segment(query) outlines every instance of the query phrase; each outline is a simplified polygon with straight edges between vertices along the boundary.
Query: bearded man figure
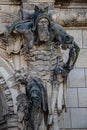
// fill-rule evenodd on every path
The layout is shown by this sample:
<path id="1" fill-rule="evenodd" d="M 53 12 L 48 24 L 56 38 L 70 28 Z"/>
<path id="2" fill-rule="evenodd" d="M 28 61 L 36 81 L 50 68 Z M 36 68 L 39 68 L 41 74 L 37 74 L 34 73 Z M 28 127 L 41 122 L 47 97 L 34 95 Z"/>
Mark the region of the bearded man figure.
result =
<path id="1" fill-rule="evenodd" d="M 49 130 L 59 130 L 59 122 L 58 124 L 59 116 L 64 108 L 64 106 L 66 110 L 65 101 L 65 96 L 66 88 L 67 76 L 70 71 L 73 67 L 76 61 L 78 55 L 79 49 L 79 48 L 75 42 L 74 43 L 73 37 L 67 34 L 61 26 L 53 22 L 50 18 L 48 14 L 44 12 L 44 13 L 41 12 L 35 17 L 34 22 L 34 26 L 32 29 L 34 32 L 35 39 L 34 40 L 34 44 L 32 48 L 29 53 L 30 53 L 29 58 L 29 75 L 33 77 L 35 76 L 40 78 L 43 82 L 47 90 L 48 100 L 48 112 L 49 110 L 48 118 L 48 122 Z M 69 53 L 69 57 L 67 62 L 65 63 L 63 63 L 61 49 L 67 50 L 65 49 L 70 49 Z M 33 54 L 33 59 L 32 57 Z"/>
<path id="2" fill-rule="evenodd" d="M 22 33 L 25 35 L 28 31 L 30 28 L 33 36 L 33 43 L 31 47 L 27 53 L 28 55 L 28 71 L 29 75 L 28 78 L 39 78 L 43 83 L 43 85 L 47 92 L 48 110 L 48 120 L 46 129 L 53 130 L 59 130 L 59 125 L 58 120 L 59 116 L 63 110 L 63 108 L 66 108 L 65 103 L 65 93 L 66 89 L 67 77 L 70 71 L 71 70 L 72 70 L 76 61 L 80 50 L 78 46 L 75 42 L 73 37 L 66 33 L 66 31 L 58 24 L 53 21 L 52 20 L 49 13 L 48 14 L 47 10 L 38 8 L 40 7 L 35 7 L 35 11 L 33 15 L 32 22 L 26 21 L 22 23 L 18 23 L 14 25 L 14 28 L 13 30 L 10 31 L 10 35 L 12 31 L 13 32 L 14 29 L 16 30 L 20 33 Z M 69 55 L 68 60 L 64 64 L 61 51 L 62 49 L 64 50 L 69 49 Z M 30 41 L 28 41 L 30 38 L 26 37 L 27 39 L 27 44 L 30 44 Z M 26 93 L 27 97 L 29 96 L 28 93 Z M 43 128 L 45 127 L 41 127 L 41 130 Z M 37 85 L 38 86 L 40 83 L 37 84 Z"/>

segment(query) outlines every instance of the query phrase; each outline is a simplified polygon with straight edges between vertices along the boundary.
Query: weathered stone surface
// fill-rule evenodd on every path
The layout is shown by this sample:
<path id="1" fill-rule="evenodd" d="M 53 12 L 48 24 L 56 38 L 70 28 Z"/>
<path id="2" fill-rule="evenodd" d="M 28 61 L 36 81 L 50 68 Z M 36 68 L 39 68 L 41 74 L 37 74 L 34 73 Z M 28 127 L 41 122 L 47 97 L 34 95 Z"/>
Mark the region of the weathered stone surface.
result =
<path id="1" fill-rule="evenodd" d="M 86 86 L 87 88 L 87 69 L 85 69 L 85 74 Z"/>
<path id="2" fill-rule="evenodd" d="M 6 94 L 10 94 L 10 89 L 9 91 L 8 89 L 3 92 Z"/>
<path id="3" fill-rule="evenodd" d="M 87 130 L 87 129 L 79 129 L 82 130 Z"/>
<path id="4" fill-rule="evenodd" d="M 70 110 L 68 108 L 66 113 L 62 113 L 59 119 L 60 119 L 59 126 L 60 124 L 60 128 L 71 128 L 70 115 Z"/>
<path id="5" fill-rule="evenodd" d="M 8 127 L 17 127 L 17 122 L 8 122 Z"/>
<path id="6" fill-rule="evenodd" d="M 63 9 L 60 9 L 60 13 L 58 13 L 57 18 L 57 22 L 60 24 L 64 26 L 69 26 L 67 27 L 73 26 L 77 27 L 77 26 L 81 27 L 82 26 L 87 26 L 87 14 L 86 16 L 87 9 L 82 9 L 82 10 L 79 8 L 76 9 L 76 8 L 71 9 L 67 8 Z"/>
<path id="7" fill-rule="evenodd" d="M 69 77 L 69 85 L 71 85 L 67 87 L 85 87 L 85 80 L 84 69 L 74 69 L 70 72 Z"/>
<path id="8" fill-rule="evenodd" d="M 66 129 L 59 129 L 62 130 L 87 130 L 85 129 L 71 129 L 73 128 L 69 129 L 65 128 Z"/>
<path id="9" fill-rule="evenodd" d="M 13 57 L 14 67 L 16 70 L 19 70 L 20 66 L 20 57 L 18 55 L 14 55 Z"/>
<path id="10" fill-rule="evenodd" d="M 13 103 L 12 102 L 8 102 L 8 107 L 12 107 L 13 105 Z"/>
<path id="11" fill-rule="evenodd" d="M 78 101 L 77 92 L 77 88 L 68 88 L 67 91 L 66 105 L 68 107 L 78 107 Z"/>
<path id="12" fill-rule="evenodd" d="M 17 15 L 20 8 L 20 6 L 8 5 L 0 5 L 0 12 L 3 13 L 3 12 L 7 13 L 8 16 L 9 13 L 16 16 L 14 17 L 18 17 L 15 15 Z"/>
<path id="13" fill-rule="evenodd" d="M 79 107 L 87 107 L 87 88 L 79 88 L 78 91 L 78 97 L 79 103 Z"/>
<path id="14" fill-rule="evenodd" d="M 13 0 L 0 0 L 0 4 L 3 5 L 1 4 L 5 5 L 16 4 L 16 5 L 21 3 L 19 1 L 14 3 Z"/>
<path id="15" fill-rule="evenodd" d="M 87 30 L 83 30 L 83 48 L 87 48 Z"/>
<path id="16" fill-rule="evenodd" d="M 47 2 L 47 0 L 27 0 L 27 2 L 32 2 L 36 3 L 41 2 L 42 3 L 43 2 Z M 54 2 L 54 0 L 49 0 L 48 3 L 50 2 Z"/>
<path id="17" fill-rule="evenodd" d="M 61 50 L 63 61 L 65 64 L 67 62 L 68 58 L 69 54 L 68 56 L 69 52 L 69 49 L 65 50 Z"/>
<path id="18" fill-rule="evenodd" d="M 18 127 L 14 127 L 16 128 L 8 128 L 8 130 L 18 130 Z"/>
<path id="19" fill-rule="evenodd" d="M 64 126 L 62 127 L 67 128 L 71 128 L 71 122 L 70 117 L 71 119 L 70 114 L 70 110 L 68 108 L 66 113 L 64 113 Z"/>
<path id="20" fill-rule="evenodd" d="M 68 34 L 74 37 L 74 41 L 77 43 L 80 48 L 82 48 L 82 30 L 65 30 L 69 33 Z"/>
<path id="21" fill-rule="evenodd" d="M 76 63 L 76 67 L 84 67 L 82 68 L 87 67 L 87 58 L 86 57 L 87 53 L 87 49 L 81 49 L 79 55 L 79 56 Z"/>
<path id="22" fill-rule="evenodd" d="M 50 1 L 49 3 L 49 1 L 43 2 L 30 2 L 28 3 L 24 1 L 26 0 L 24 0 L 23 7 L 24 9 L 28 9 L 29 11 L 33 12 L 35 5 L 46 6 L 44 7 L 48 6 L 49 8 L 49 9 L 53 10 L 54 8 L 54 3 Z"/>
<path id="23" fill-rule="evenodd" d="M 87 128 L 87 112 L 86 108 L 72 108 L 71 111 L 71 116 L 72 128 Z"/>

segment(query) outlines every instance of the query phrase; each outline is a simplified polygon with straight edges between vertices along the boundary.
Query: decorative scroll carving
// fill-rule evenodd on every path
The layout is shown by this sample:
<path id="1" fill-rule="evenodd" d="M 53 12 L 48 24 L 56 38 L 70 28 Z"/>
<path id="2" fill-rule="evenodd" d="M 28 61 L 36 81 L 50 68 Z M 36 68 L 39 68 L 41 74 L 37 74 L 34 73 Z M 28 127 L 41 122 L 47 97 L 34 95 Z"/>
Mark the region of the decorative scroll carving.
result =
<path id="1" fill-rule="evenodd" d="M 9 45 L 9 40 L 12 36 L 13 40 L 15 35 L 17 38 L 16 34 L 19 36 L 23 36 L 24 42 L 19 50 L 22 49 L 25 54 L 25 57 L 27 57 L 27 63 L 28 71 L 27 69 L 28 74 L 26 76 L 25 73 L 21 70 L 17 71 L 16 75 L 15 76 L 17 80 L 19 83 L 24 85 L 25 89 L 25 94 L 22 94 L 18 95 L 17 99 L 18 103 L 18 112 L 22 122 L 22 129 L 27 130 L 25 129 L 38 130 L 46 130 L 48 129 L 59 130 L 59 125 L 58 118 L 62 111 L 65 106 L 65 92 L 67 77 L 69 73 L 73 68 L 76 61 L 77 60 L 80 49 L 79 48 L 75 42 L 73 37 L 66 33 L 66 31 L 58 24 L 53 21 L 51 16 L 48 12 L 48 8 L 40 8 L 36 6 L 33 14 L 28 14 L 31 19 L 27 19 L 27 20 L 23 19 L 23 21 L 15 22 L 8 27 L 8 33 L 4 36 L 3 40 Z M 69 55 L 68 59 L 65 64 L 62 58 L 61 49 L 65 50 L 69 48 Z"/>
<path id="2" fill-rule="evenodd" d="M 0 87 L 0 121 L 1 121 L 4 119 L 4 115 L 5 117 L 8 112 L 7 103 L 6 102 L 5 95 L 3 93 L 2 89 Z"/>
<path id="3" fill-rule="evenodd" d="M 5 80 L 1 77 L 0 78 L 0 87 L 1 85 L 0 95 L 1 97 L 1 93 L 3 95 L 0 99 L 4 101 L 2 101 L 3 103 L 3 113 L 1 114 L 5 115 L 9 114 L 9 115 L 13 113 L 14 113 L 13 106 L 13 101 L 11 93 L 9 89 L 6 84 Z"/>
<path id="4" fill-rule="evenodd" d="M 21 41 L 21 37 L 19 37 L 19 36 L 15 34 L 16 40 L 14 38 L 10 37 L 9 41 L 9 45 L 7 47 L 6 44 L 3 39 L 5 39 L 1 37 L 5 36 L 3 35 L 7 33 L 6 30 L 7 32 L 8 24 L 14 23 L 12 22 L 14 21 L 18 21 L 21 19 L 17 16 L 13 15 L 3 12 L 0 12 L 0 50 L 2 48 L 4 52 L 5 49 L 5 53 L 2 55 L 5 55 L 5 56 L 0 55 L 5 58 L 9 56 L 8 55 L 6 56 L 6 49 L 8 54 L 15 53 L 19 53 L 20 49 L 22 45 Z"/>
<path id="5" fill-rule="evenodd" d="M 4 78 L 0 76 L 0 129 L 8 129 L 8 127 L 13 128 L 15 127 L 16 130 L 17 127 L 17 117 L 14 113 L 14 107 L 12 94 L 4 79 L 2 79 Z M 14 122 L 15 120 L 15 124 Z"/>

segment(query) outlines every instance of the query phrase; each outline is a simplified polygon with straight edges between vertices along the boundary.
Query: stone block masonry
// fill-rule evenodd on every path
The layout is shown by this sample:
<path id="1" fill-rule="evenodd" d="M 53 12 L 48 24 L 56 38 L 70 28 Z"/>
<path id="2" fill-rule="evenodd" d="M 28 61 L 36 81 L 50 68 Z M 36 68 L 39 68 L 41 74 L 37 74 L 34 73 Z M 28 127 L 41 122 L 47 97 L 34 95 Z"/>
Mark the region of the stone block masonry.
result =
<path id="1" fill-rule="evenodd" d="M 67 99 L 66 101 L 68 109 L 67 113 L 63 115 L 63 119 L 62 119 L 60 124 L 62 128 L 64 125 L 65 130 L 87 130 L 87 30 L 81 29 L 75 29 L 71 28 L 70 30 L 66 30 L 67 32 L 73 36 L 76 42 L 80 47 L 81 48 L 80 53 L 78 59 L 74 68 L 70 73 L 68 79 L 68 84 L 67 82 L 68 87 L 67 92 Z"/>

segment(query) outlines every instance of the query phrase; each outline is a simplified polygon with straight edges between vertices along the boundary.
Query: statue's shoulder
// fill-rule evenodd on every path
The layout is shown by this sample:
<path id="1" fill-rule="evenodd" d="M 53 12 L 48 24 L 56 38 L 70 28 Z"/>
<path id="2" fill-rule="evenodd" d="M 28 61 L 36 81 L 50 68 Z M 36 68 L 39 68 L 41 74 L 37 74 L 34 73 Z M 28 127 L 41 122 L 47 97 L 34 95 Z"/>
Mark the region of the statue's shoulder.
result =
<path id="1" fill-rule="evenodd" d="M 51 22 L 51 29 L 55 31 L 55 32 L 62 33 L 66 33 L 66 32 L 62 26 L 54 22 Z"/>

